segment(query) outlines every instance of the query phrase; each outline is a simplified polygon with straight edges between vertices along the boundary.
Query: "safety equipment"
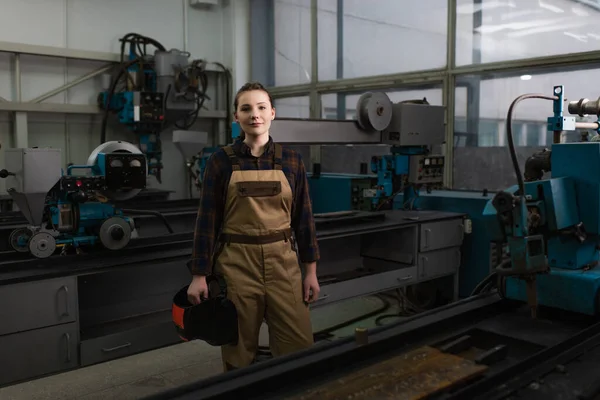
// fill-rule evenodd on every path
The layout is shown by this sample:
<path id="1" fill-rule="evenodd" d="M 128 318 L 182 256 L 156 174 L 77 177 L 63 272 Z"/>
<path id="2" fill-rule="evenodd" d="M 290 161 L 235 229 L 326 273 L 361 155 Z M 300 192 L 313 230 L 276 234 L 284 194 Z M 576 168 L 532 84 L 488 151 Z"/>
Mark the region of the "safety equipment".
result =
<path id="1" fill-rule="evenodd" d="M 172 308 L 172 318 L 181 339 L 185 341 L 201 340 L 213 346 L 221 346 L 229 344 L 236 345 L 238 340 L 238 316 L 236 307 L 227 297 L 226 286 L 223 279 L 210 274 L 206 279 L 209 295 L 209 299 L 203 299 L 200 304 L 195 305 L 189 302 L 187 295 L 188 285 L 182 288 L 174 297 Z M 211 295 L 211 286 L 214 282 L 220 287 L 216 296 Z"/>

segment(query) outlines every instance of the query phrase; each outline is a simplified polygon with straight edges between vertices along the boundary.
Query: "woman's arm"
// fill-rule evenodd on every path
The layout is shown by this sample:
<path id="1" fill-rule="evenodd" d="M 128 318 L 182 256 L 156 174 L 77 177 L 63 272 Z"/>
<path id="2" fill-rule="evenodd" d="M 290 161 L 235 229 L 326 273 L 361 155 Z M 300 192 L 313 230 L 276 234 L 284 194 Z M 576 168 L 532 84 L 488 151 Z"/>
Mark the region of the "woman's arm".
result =
<path id="1" fill-rule="evenodd" d="M 200 193 L 200 203 L 198 211 L 194 235 L 192 254 L 192 258 L 188 263 L 188 267 L 192 275 L 196 275 L 205 276 L 211 273 L 212 265 L 212 256 L 222 223 L 224 208 L 224 188 L 225 186 L 223 169 L 224 165 L 224 160 L 227 161 L 227 156 L 221 151 L 216 151 L 209 159 L 206 166 Z"/>
<path id="2" fill-rule="evenodd" d="M 316 263 L 320 257 L 319 249 L 317 241 L 315 224 L 309 192 L 308 180 L 306 170 L 300 154 L 296 153 L 298 158 L 297 163 L 298 166 L 295 175 L 296 180 L 295 187 L 294 204 L 292 208 L 292 226 L 297 240 L 299 257 L 301 262 L 305 265 L 306 273 L 316 273 Z"/>

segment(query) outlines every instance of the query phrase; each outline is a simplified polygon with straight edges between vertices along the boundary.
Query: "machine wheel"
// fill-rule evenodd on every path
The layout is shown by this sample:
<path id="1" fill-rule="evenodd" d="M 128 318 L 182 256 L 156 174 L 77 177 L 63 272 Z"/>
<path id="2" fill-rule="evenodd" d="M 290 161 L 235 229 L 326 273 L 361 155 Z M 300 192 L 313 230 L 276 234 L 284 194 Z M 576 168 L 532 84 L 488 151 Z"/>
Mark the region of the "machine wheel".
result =
<path id="1" fill-rule="evenodd" d="M 380 92 L 367 92 L 360 96 L 356 106 L 357 121 L 361 129 L 368 131 L 381 131 L 386 129 L 391 122 L 393 105 L 387 94 Z"/>
<path id="2" fill-rule="evenodd" d="M 18 228 L 11 232 L 9 239 L 11 246 L 15 251 L 20 252 L 29 252 L 28 242 L 33 234 L 31 230 L 27 228 Z M 23 239 L 21 241 L 22 244 L 19 243 L 19 239 Z"/>
<path id="3" fill-rule="evenodd" d="M 111 250 L 118 250 L 124 248 L 129 242 L 131 238 L 132 230 L 128 222 L 121 218 L 117 217 L 112 217 L 103 222 L 100 228 L 99 235 L 100 240 L 104 247 Z"/>
<path id="4" fill-rule="evenodd" d="M 56 242 L 53 236 L 46 232 L 38 232 L 32 236 L 30 240 L 28 245 L 30 253 L 34 256 L 38 258 L 45 258 L 49 257 L 53 254 L 56 249 Z"/>

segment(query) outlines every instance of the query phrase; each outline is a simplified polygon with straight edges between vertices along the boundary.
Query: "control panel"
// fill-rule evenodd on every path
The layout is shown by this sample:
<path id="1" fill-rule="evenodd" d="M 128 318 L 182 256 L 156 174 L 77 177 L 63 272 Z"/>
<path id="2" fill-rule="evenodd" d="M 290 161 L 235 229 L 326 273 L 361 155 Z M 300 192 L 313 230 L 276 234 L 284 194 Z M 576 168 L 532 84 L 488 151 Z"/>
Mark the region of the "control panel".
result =
<path id="1" fill-rule="evenodd" d="M 105 163 L 106 185 L 108 190 L 118 190 L 145 189 L 146 185 L 147 169 L 146 157 L 142 154 L 110 153 L 105 156 Z"/>
<path id="2" fill-rule="evenodd" d="M 84 191 L 89 191 L 104 190 L 106 186 L 106 182 L 104 176 L 63 176 L 61 179 L 61 188 L 65 191 L 69 192 Z"/>
<path id="3" fill-rule="evenodd" d="M 164 94 L 155 92 L 136 92 L 134 95 L 134 121 L 144 123 L 162 123 L 164 120 Z"/>
<path id="4" fill-rule="evenodd" d="M 351 209 L 358 211 L 371 211 L 373 207 L 373 198 L 377 197 L 376 180 L 372 178 L 359 179 L 351 179 Z"/>
<path id="5" fill-rule="evenodd" d="M 445 160 L 443 155 L 416 155 L 410 157 L 409 164 L 409 175 L 408 180 L 410 184 L 422 184 L 443 183 Z"/>

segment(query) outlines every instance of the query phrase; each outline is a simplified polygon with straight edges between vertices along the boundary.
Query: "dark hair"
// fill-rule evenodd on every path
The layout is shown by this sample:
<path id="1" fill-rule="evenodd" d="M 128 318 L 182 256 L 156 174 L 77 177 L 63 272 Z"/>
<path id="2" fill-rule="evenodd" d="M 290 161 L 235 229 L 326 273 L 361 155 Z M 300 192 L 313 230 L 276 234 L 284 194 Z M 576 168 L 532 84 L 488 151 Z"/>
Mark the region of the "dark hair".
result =
<path id="1" fill-rule="evenodd" d="M 239 105 L 239 98 L 243 93 L 251 91 L 257 90 L 265 92 L 268 96 L 271 107 L 274 107 L 274 103 L 271 95 L 264 85 L 259 82 L 248 82 L 241 87 L 236 94 L 234 101 L 234 109 L 236 112 Z M 239 139 L 243 141 L 245 138 L 245 132 L 241 131 Z"/>

